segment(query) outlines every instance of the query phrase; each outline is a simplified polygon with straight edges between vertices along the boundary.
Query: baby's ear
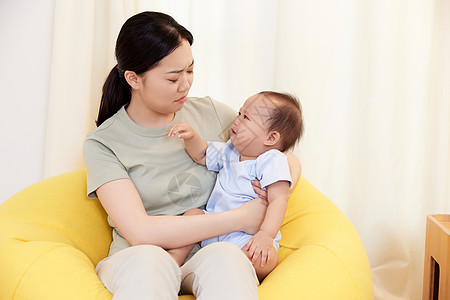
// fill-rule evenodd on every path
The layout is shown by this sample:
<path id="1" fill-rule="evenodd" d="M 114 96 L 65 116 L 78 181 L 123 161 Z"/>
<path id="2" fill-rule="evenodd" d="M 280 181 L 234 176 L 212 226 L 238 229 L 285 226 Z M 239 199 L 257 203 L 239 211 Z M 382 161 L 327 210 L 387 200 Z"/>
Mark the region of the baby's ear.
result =
<path id="1" fill-rule="evenodd" d="M 279 132 L 274 130 L 272 131 L 270 131 L 267 135 L 266 141 L 265 141 L 264 145 L 270 147 L 276 146 L 277 144 L 281 142 L 281 136 Z"/>

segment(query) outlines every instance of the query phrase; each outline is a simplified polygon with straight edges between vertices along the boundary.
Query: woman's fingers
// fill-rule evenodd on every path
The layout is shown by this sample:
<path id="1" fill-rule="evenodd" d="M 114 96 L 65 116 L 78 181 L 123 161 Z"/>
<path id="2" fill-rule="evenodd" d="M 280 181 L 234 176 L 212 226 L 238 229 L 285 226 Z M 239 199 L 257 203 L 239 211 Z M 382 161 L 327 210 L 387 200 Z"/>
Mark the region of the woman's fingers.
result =
<path id="1" fill-rule="evenodd" d="M 257 193 L 260 196 L 258 197 L 264 200 L 267 200 L 267 191 L 261 188 L 261 185 L 259 180 L 251 180 L 252 186 L 256 194 Z"/>

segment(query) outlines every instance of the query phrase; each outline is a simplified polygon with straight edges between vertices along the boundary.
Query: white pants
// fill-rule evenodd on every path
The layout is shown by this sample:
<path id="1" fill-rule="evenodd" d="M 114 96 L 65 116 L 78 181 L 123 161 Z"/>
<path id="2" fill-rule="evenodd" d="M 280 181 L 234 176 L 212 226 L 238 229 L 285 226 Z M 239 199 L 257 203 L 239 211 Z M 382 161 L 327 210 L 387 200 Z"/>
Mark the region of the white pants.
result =
<path id="1" fill-rule="evenodd" d="M 258 281 L 253 266 L 242 250 L 233 244 L 225 242 L 219 242 L 207 246 L 201 249 L 187 262 L 180 268 L 168 253 L 160 247 L 148 245 L 130 247 L 120 251 L 100 262 L 96 268 L 96 272 L 107 289 L 112 293 L 115 300 L 124 299 L 128 300 L 149 299 L 177 299 L 180 288 L 183 294 L 193 294 L 198 299 L 210 300 L 231 299 L 258 299 L 257 292 Z"/>

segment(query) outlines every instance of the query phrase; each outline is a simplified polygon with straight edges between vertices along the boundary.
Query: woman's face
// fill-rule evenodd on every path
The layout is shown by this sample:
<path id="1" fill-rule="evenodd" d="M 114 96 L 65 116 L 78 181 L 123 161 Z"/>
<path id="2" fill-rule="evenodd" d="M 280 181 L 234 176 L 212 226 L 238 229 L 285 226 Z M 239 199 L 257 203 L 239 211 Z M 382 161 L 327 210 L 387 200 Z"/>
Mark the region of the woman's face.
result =
<path id="1" fill-rule="evenodd" d="M 140 108 L 153 114 L 160 115 L 167 115 L 175 113 L 181 109 L 191 87 L 193 80 L 193 74 L 194 62 L 191 47 L 188 41 L 183 40 L 180 46 L 159 62 L 157 66 L 137 77 L 138 89 L 133 89 L 132 94 L 132 99 Z"/>

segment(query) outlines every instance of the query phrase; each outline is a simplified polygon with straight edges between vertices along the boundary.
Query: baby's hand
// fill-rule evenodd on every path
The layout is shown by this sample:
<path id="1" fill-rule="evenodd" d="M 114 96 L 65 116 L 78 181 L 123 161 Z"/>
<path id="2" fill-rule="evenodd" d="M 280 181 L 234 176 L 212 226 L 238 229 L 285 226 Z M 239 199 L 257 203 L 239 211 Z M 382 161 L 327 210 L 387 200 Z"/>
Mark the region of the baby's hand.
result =
<path id="1" fill-rule="evenodd" d="M 177 133 L 179 138 L 188 139 L 193 138 L 196 133 L 194 129 L 188 124 L 183 122 L 179 123 L 177 123 L 172 125 L 169 131 L 168 136 L 169 137 L 174 137 Z"/>
<path id="2" fill-rule="evenodd" d="M 244 247 L 245 251 L 248 251 L 248 255 L 253 265 L 261 255 L 261 268 L 265 264 L 269 264 L 271 255 L 271 251 L 274 251 L 273 243 L 273 239 L 270 235 L 262 231 L 258 231 L 252 238 Z"/>

